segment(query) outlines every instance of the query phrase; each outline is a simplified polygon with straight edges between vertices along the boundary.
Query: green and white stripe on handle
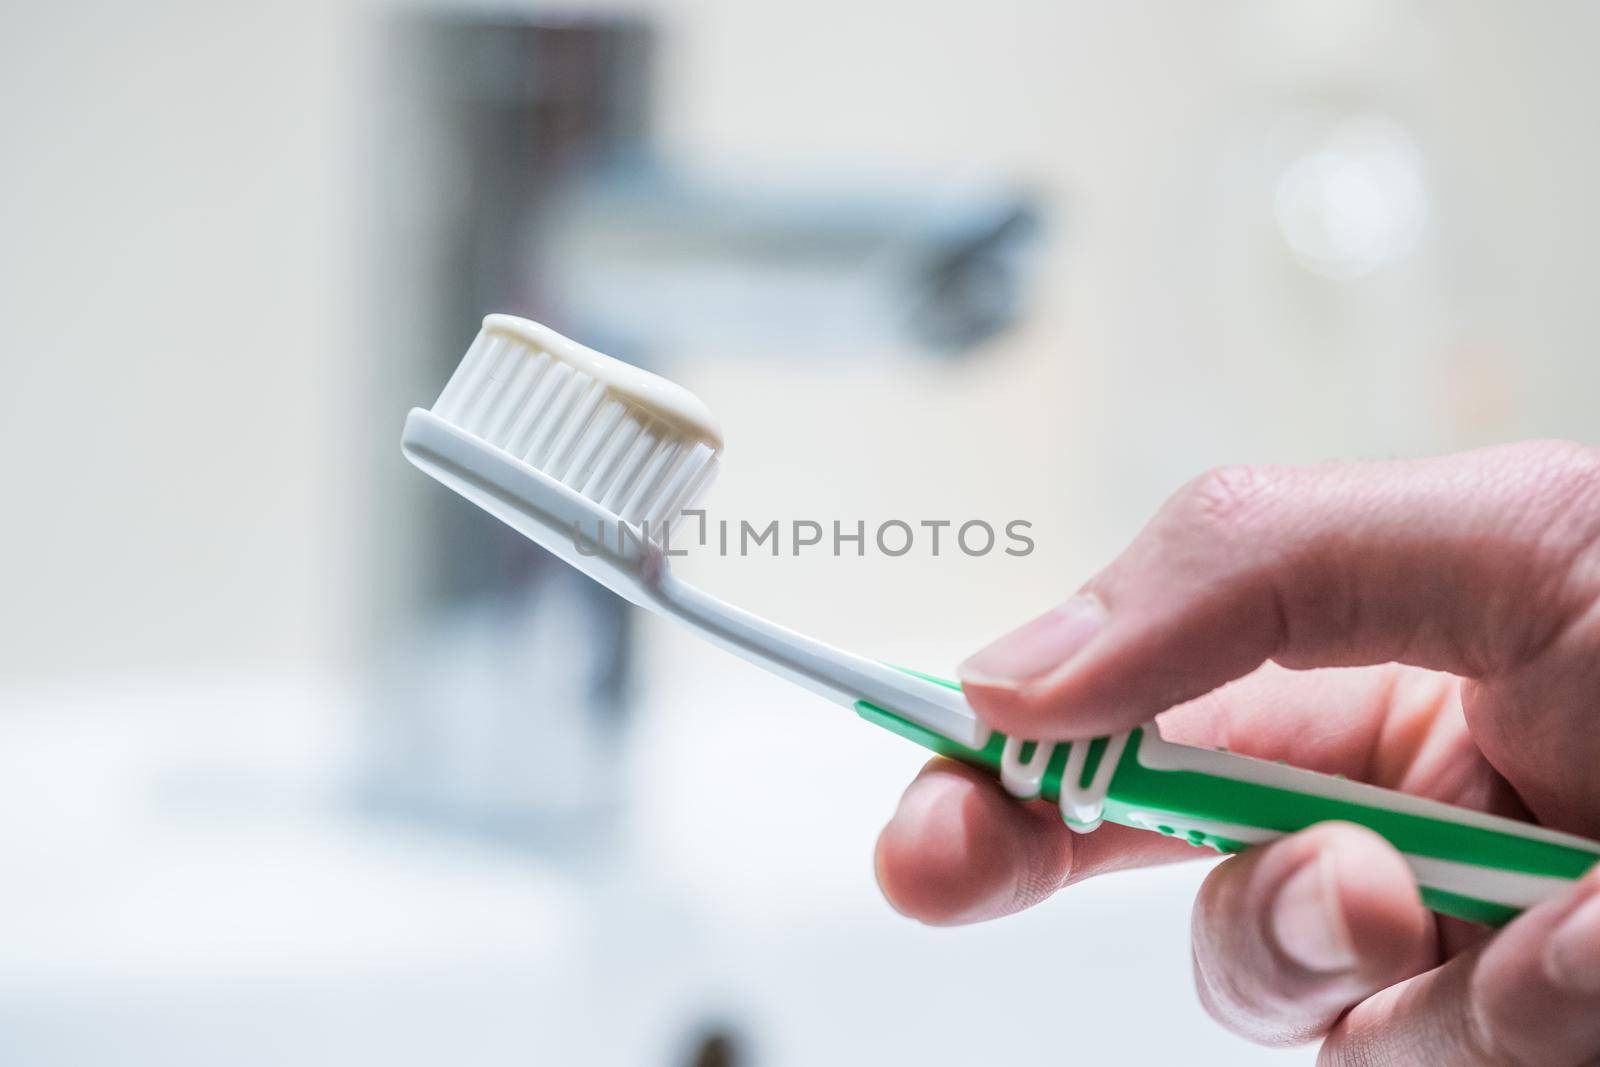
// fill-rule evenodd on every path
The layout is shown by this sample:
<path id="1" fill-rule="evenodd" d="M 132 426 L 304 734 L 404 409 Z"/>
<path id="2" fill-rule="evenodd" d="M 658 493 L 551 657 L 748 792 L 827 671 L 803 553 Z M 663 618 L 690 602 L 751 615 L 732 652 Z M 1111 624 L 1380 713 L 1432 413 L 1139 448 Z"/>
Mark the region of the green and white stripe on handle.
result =
<path id="1" fill-rule="evenodd" d="M 1132 730 L 1120 751 L 1107 737 L 1055 745 L 1036 784 L 1039 797 L 1058 802 L 1069 761 L 1081 785 L 1089 784 L 1108 750 L 1116 762 L 1105 790 L 1104 819 L 1172 836 L 1228 854 L 1325 821 L 1345 821 L 1365 826 L 1383 836 L 1403 854 L 1417 878 L 1425 904 L 1439 913 L 1499 926 L 1600 863 L 1600 842 L 1274 762 L 1165 742 L 1149 727 Z M 970 748 L 863 700 L 855 709 L 864 718 L 946 756 L 984 769 L 999 777 L 1007 737 L 992 732 L 981 750 Z"/>

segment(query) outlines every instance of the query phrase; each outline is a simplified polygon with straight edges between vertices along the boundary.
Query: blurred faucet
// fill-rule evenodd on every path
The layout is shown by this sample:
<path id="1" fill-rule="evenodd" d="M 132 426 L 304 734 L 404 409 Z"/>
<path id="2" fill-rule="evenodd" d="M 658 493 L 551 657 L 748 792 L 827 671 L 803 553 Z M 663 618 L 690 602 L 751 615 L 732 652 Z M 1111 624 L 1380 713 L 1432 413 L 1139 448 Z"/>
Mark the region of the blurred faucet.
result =
<path id="1" fill-rule="evenodd" d="M 812 190 L 743 188 L 645 167 L 602 174 L 565 194 L 566 205 L 538 247 L 553 265 L 548 275 L 564 312 L 621 346 L 642 347 L 666 337 L 674 350 L 741 356 L 911 351 L 955 356 L 1011 326 L 1021 311 L 1027 252 L 1039 228 L 1038 210 L 1030 199 L 995 183 L 855 187 L 817 176 Z"/>

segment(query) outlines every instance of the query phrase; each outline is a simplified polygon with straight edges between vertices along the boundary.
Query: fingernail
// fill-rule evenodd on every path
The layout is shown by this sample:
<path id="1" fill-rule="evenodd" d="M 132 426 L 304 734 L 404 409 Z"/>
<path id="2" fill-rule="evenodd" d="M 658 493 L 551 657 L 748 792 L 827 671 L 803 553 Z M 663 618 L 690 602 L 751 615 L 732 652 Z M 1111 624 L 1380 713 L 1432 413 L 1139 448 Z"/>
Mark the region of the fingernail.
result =
<path id="1" fill-rule="evenodd" d="M 957 670 L 964 683 L 1002 687 L 1017 687 L 1050 672 L 1082 649 L 1102 627 L 1107 617 L 1105 607 L 1093 595 L 1080 595 L 1029 622 L 994 642 L 963 662 Z"/>
<path id="2" fill-rule="evenodd" d="M 1600 994 L 1600 878 L 1591 877 L 1585 880 L 1588 891 L 1587 898 L 1562 920 L 1550 936 L 1544 951 L 1544 968 L 1547 976 L 1558 988 L 1585 995 Z"/>
<path id="3" fill-rule="evenodd" d="M 1302 865 L 1283 883 L 1273 901 L 1270 918 L 1272 935 L 1280 951 L 1293 962 L 1310 971 L 1321 974 L 1335 974 L 1354 970 L 1357 958 L 1339 903 L 1332 852 L 1323 852 Z"/>

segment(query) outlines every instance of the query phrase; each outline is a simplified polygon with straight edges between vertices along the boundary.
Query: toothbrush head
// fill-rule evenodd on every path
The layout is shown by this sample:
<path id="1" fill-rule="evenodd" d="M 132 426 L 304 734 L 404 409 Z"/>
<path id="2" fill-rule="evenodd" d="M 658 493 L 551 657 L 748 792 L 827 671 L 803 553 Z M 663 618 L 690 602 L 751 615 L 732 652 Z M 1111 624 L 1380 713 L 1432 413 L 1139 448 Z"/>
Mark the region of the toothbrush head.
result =
<path id="1" fill-rule="evenodd" d="M 415 409 L 409 414 L 401 446 L 406 456 L 422 470 L 635 603 L 650 600 L 665 563 L 660 548 L 669 523 L 708 489 L 716 474 L 723 444 L 720 430 L 706 405 L 678 385 L 578 344 L 537 323 L 507 315 L 490 315 L 431 410 Z"/>

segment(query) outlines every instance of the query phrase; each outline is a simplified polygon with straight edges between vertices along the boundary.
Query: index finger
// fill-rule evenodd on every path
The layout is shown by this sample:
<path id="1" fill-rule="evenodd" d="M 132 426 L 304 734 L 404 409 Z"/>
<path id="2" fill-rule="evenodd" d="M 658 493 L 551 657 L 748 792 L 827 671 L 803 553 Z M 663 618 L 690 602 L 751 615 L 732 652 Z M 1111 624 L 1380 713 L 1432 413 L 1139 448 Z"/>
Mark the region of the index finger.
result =
<path id="1" fill-rule="evenodd" d="M 1176 494 L 1117 560 L 1088 583 L 1080 596 L 980 651 L 960 668 L 966 696 L 985 722 L 1011 735 L 1065 740 L 1126 729 L 1248 673 L 1269 659 L 1293 667 L 1349 666 L 1397 661 L 1483 680 L 1507 674 L 1539 653 L 1562 628 L 1592 607 L 1596 587 L 1581 559 L 1600 559 L 1600 452 L 1563 442 L 1534 442 L 1427 460 L 1295 467 L 1228 468 L 1204 476 Z"/>

